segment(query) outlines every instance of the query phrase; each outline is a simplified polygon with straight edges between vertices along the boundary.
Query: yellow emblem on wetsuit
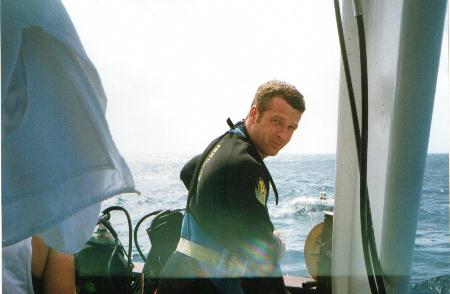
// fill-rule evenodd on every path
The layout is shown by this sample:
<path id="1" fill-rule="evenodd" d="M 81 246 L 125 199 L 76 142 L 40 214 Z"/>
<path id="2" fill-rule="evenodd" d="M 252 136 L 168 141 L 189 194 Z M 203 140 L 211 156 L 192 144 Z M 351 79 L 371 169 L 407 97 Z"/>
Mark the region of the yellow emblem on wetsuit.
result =
<path id="1" fill-rule="evenodd" d="M 265 186 L 265 184 L 262 178 L 260 177 L 257 183 L 256 182 L 255 193 L 256 197 L 261 204 L 264 205 L 265 205 L 267 196 L 267 190 Z"/>

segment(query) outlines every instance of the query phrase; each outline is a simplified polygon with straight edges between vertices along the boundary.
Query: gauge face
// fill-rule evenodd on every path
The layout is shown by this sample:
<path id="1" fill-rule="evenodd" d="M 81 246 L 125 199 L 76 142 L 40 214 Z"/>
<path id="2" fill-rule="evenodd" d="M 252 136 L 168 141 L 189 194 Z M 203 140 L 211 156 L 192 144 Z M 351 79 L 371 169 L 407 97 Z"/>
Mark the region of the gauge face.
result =
<path id="1" fill-rule="evenodd" d="M 324 222 L 322 222 L 314 227 L 309 233 L 306 239 L 305 243 L 304 254 L 306 266 L 308 270 L 312 277 L 316 280 L 320 272 L 322 273 L 330 273 L 329 268 L 325 267 L 330 267 L 330 263 L 328 261 L 331 253 L 327 247 L 330 243 L 332 236 L 330 230 L 326 230 L 326 226 Z"/>
<path id="2" fill-rule="evenodd" d="M 306 239 L 305 243 L 304 254 L 306 266 L 309 272 L 314 279 L 317 280 L 318 273 L 319 269 L 320 253 L 324 224 L 320 223 L 313 228 L 309 233 Z"/>

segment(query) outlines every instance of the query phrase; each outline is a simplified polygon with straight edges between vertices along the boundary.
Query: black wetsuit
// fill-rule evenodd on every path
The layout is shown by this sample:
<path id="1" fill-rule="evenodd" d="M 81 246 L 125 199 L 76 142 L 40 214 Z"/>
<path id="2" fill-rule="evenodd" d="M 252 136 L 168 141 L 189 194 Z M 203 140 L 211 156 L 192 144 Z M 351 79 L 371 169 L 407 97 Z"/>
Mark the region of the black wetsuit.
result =
<path id="1" fill-rule="evenodd" d="M 208 236 L 212 240 L 238 256 L 249 259 L 267 259 L 278 267 L 279 243 L 273 236 L 274 227 L 270 219 L 266 205 L 271 177 L 259 153 L 247 134 L 243 122 L 211 143 L 204 153 L 193 158 L 183 167 L 180 176 L 189 191 L 187 210 Z M 174 252 L 163 272 L 163 276 L 182 279 L 161 279 L 159 293 L 221 293 L 228 292 L 218 288 L 217 284 L 208 283 L 207 279 L 194 278 L 189 274 L 183 276 L 187 273 L 198 272 L 196 260 L 179 252 Z M 280 270 L 275 276 L 267 277 L 252 274 L 251 279 L 247 276 L 242 278 L 241 286 L 245 293 L 285 293 Z"/>

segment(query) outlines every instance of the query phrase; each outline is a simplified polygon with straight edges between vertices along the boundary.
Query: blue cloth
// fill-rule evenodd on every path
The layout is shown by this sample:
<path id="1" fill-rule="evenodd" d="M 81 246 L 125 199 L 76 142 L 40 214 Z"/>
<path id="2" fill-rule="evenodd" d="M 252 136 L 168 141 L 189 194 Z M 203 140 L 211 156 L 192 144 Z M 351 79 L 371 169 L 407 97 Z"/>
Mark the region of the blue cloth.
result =
<path id="1" fill-rule="evenodd" d="M 209 277 L 212 284 L 219 289 L 221 293 L 228 294 L 235 294 L 244 293 L 240 284 L 240 279 L 236 278 L 228 278 L 228 273 L 224 270 L 210 265 L 198 260 L 194 261 L 190 258 L 184 258 L 179 256 L 178 252 L 168 263 L 164 269 L 165 272 L 178 272 L 182 271 L 183 278 L 190 277 L 198 277 L 202 278 Z M 224 247 L 214 241 L 204 232 L 195 219 L 189 212 L 186 212 L 183 221 L 181 233 L 181 237 L 221 253 L 224 249 Z M 176 258 L 177 262 L 173 262 Z"/>
<path id="2" fill-rule="evenodd" d="M 34 294 L 33 288 L 31 267 L 32 257 L 32 249 L 31 238 L 28 238 L 13 245 L 2 248 L 2 293 L 7 294 Z"/>
<path id="3" fill-rule="evenodd" d="M 245 133 L 244 135 L 243 126 L 244 126 L 242 123 L 241 125 L 233 129 L 229 130 L 230 133 L 237 134 L 243 137 L 246 137 Z"/>
<path id="4" fill-rule="evenodd" d="M 181 233 L 181 237 L 220 253 L 224 252 L 225 248 L 222 245 L 211 239 L 205 231 L 201 227 L 192 215 L 188 212 L 186 212 L 183 221 Z M 236 274 L 233 270 L 229 271 L 220 267 L 220 265 L 216 266 L 212 266 L 201 261 L 197 261 L 202 273 L 209 277 L 231 277 Z M 271 274 L 265 273 L 269 276 L 281 276 L 282 274 L 278 263 L 275 263 L 273 268 Z M 252 271 L 250 267 L 247 272 L 241 274 L 247 277 L 259 276 L 258 272 Z M 198 271 L 190 269 L 188 276 L 191 276 Z M 250 261 L 243 257 L 241 260 L 244 263 Z M 237 281 L 230 279 L 226 283 L 234 283 Z M 258 264 L 253 263 L 253 266 L 258 267 Z M 219 282 L 213 281 L 214 285 Z M 259 265 L 267 264 L 263 262 Z"/>
<path id="5" fill-rule="evenodd" d="M 43 231 L 44 241 L 50 246 L 61 251 L 69 252 L 78 250 L 92 233 L 102 200 L 121 193 L 134 192 L 134 183 L 130 170 L 116 148 L 111 136 L 105 116 L 106 106 L 106 97 L 99 77 L 94 66 L 86 55 L 70 18 L 61 2 L 57 0 L 3 0 L 1 8 L 2 52 L 2 166 L 2 245 L 7 246 Z"/>
<path id="6" fill-rule="evenodd" d="M 182 237 L 195 243 L 206 247 L 214 250 L 220 253 L 224 250 L 224 247 L 211 239 L 207 234 L 200 226 L 192 215 L 188 212 L 184 215 L 181 232 L 181 237 Z"/>

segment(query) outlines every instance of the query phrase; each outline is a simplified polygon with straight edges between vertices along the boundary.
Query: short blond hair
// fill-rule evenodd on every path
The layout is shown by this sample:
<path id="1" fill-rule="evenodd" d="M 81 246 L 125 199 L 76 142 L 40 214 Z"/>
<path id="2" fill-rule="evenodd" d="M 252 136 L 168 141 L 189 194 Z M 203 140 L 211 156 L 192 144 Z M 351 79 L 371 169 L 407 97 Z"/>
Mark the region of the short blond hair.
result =
<path id="1" fill-rule="evenodd" d="M 286 101 L 292 107 L 302 113 L 305 111 L 305 104 L 303 95 L 292 85 L 288 83 L 282 81 L 276 80 L 271 80 L 259 86 L 257 90 L 254 98 L 251 105 L 255 105 L 262 114 L 266 110 L 271 100 L 275 97 L 279 97 Z"/>

